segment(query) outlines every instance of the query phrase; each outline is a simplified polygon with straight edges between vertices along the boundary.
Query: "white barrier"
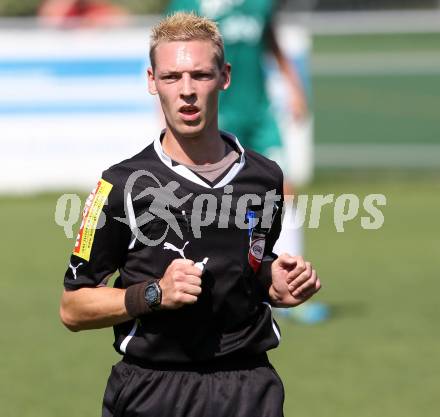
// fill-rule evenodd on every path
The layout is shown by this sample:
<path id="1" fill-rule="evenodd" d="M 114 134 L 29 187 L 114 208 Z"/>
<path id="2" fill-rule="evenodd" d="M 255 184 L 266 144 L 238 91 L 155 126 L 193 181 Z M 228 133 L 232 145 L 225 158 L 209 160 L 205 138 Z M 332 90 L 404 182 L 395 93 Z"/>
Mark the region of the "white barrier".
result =
<path id="1" fill-rule="evenodd" d="M 89 190 L 105 168 L 143 148 L 160 130 L 154 112 L 154 102 L 147 92 L 144 73 L 147 50 L 148 31 L 144 29 L 63 31 L 34 29 L 10 29 L 1 31 L 0 58 L 0 129 L 2 151 L 0 157 L 0 192 L 22 192 L 38 190 L 76 188 Z"/>
<path id="2" fill-rule="evenodd" d="M 162 126 L 157 114 L 156 98 L 148 95 L 145 71 L 148 63 L 148 29 L 138 27 L 69 31 L 25 27 L 21 29 L 16 28 L 0 29 L 0 139 L 1 146 L 0 161 L 0 192 L 23 192 L 45 190 L 90 189 L 99 177 L 103 169 L 141 150 L 160 133 Z M 294 44 L 293 39 L 296 35 L 289 32 L 285 40 L 286 45 Z"/>

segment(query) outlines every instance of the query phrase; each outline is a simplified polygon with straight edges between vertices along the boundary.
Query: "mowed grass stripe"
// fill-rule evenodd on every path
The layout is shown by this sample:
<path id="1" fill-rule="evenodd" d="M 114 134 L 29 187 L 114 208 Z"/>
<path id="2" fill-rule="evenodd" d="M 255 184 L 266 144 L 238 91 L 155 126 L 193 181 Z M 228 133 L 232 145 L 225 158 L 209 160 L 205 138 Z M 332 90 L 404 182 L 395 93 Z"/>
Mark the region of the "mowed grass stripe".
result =
<path id="1" fill-rule="evenodd" d="M 424 51 L 431 53 L 440 50 L 440 33 L 416 33 L 412 34 L 408 33 L 388 34 L 372 33 L 368 34 L 325 35 L 313 35 L 313 52 L 318 54 L 323 53 L 350 53 L 355 54 L 371 52 L 407 52 L 411 53 Z"/>
<path id="2" fill-rule="evenodd" d="M 440 74 L 420 76 L 413 75 L 365 76 L 328 77 L 324 76 L 313 77 L 315 126 L 315 143 L 320 145 L 337 143 L 342 144 L 409 144 L 420 145 L 429 144 L 434 145 L 439 143 L 440 135 L 439 111 L 440 105 Z"/>
<path id="3" fill-rule="evenodd" d="M 422 168 L 431 169 L 440 169 L 440 145 L 394 144 L 333 144 L 329 145 L 321 144 L 315 146 L 314 152 L 315 156 L 315 165 L 319 168 L 354 168 L 358 169 L 367 168 L 382 168 L 393 169 L 397 168 L 418 169 Z"/>
<path id="4" fill-rule="evenodd" d="M 378 145 L 397 145 L 390 161 L 391 165 L 400 160 L 398 167 L 419 166 L 432 166 L 433 157 L 427 154 L 431 148 L 422 149 L 424 145 L 438 145 L 440 138 L 440 126 L 438 122 L 440 103 L 440 33 L 410 34 L 373 34 L 318 36 L 313 36 L 312 67 L 313 105 L 315 125 L 315 142 L 317 146 L 317 163 L 321 166 L 337 166 L 338 158 L 342 166 L 355 165 L 357 160 L 363 162 L 370 160 L 373 167 L 375 160 L 384 160 L 383 155 L 376 158 Z M 367 152 L 365 157 L 357 153 L 354 147 L 340 153 L 341 148 L 330 149 L 323 146 L 332 144 L 357 145 L 362 144 Z M 408 161 L 407 152 L 402 146 L 408 144 L 422 146 L 415 149 L 414 162 Z M 353 165 L 349 160 L 348 154 L 353 158 Z"/>
<path id="5" fill-rule="evenodd" d="M 338 53 L 322 53 L 313 55 L 312 64 L 312 74 L 316 76 L 322 75 L 327 76 L 365 75 L 372 76 L 390 75 L 394 76 L 399 75 L 411 75 L 440 74 L 440 51 L 423 52 L 413 51 L 399 52 L 389 51 L 387 52 Z"/>

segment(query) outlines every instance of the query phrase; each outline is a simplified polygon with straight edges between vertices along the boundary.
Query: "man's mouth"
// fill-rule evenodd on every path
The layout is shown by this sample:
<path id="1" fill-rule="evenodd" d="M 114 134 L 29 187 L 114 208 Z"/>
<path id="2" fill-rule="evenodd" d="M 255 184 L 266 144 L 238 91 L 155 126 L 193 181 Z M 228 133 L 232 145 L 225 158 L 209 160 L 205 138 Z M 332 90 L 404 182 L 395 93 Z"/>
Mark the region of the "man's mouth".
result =
<path id="1" fill-rule="evenodd" d="M 192 121 L 196 120 L 199 116 L 200 112 L 200 110 L 197 106 L 191 105 L 186 105 L 179 108 L 179 112 L 184 120 L 188 121 Z"/>
<path id="2" fill-rule="evenodd" d="M 185 105 L 187 106 L 182 106 L 179 110 L 181 113 L 186 114 L 194 114 L 199 112 L 199 108 L 195 106 L 191 105 Z"/>

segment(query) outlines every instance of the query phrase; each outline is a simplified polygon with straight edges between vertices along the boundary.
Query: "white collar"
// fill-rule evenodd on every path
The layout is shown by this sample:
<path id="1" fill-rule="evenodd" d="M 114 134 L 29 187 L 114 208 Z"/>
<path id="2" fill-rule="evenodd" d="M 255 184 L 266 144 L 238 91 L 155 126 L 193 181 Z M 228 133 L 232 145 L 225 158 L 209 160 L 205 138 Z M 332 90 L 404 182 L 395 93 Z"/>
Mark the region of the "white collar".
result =
<path id="1" fill-rule="evenodd" d="M 204 181 L 192 171 L 184 165 L 174 165 L 172 160 L 164 151 L 162 147 L 161 140 L 165 132 L 165 128 L 159 137 L 156 138 L 154 142 L 154 148 L 160 160 L 168 167 L 181 176 L 197 184 L 207 188 L 219 188 L 228 184 L 240 171 L 244 167 L 245 161 L 245 153 L 244 149 L 239 142 L 237 137 L 230 133 L 225 131 L 220 131 L 220 135 L 226 140 L 236 145 L 240 152 L 240 158 L 239 162 L 234 163 L 225 177 L 219 182 L 213 186 L 210 185 Z"/>

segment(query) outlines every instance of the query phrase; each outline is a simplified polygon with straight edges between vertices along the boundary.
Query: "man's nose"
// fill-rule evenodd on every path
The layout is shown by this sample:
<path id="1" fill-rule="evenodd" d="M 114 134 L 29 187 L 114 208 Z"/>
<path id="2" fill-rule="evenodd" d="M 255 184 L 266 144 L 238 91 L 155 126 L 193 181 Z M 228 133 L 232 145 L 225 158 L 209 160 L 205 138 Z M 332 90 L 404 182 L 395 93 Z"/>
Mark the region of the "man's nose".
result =
<path id="1" fill-rule="evenodd" d="M 191 75 L 187 73 L 186 73 L 182 75 L 181 95 L 185 97 L 190 97 L 194 95 L 195 93 L 193 82 Z"/>

